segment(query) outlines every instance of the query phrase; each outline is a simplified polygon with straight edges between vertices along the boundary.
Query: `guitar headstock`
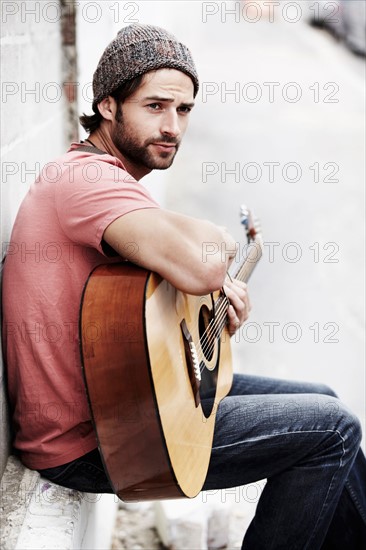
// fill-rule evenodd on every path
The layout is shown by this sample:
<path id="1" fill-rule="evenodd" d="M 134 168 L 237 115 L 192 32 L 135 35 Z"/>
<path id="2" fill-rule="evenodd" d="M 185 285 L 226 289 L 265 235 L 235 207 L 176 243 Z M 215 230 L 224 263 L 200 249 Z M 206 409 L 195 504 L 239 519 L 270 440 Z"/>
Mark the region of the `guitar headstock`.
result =
<path id="1" fill-rule="evenodd" d="M 248 282 L 250 276 L 255 266 L 261 257 L 263 253 L 264 246 L 262 238 L 259 220 L 254 217 L 254 216 L 245 205 L 242 205 L 240 209 L 240 221 L 244 228 L 248 243 L 246 249 L 243 261 L 234 274 L 233 278 L 246 282 Z"/>
<path id="2" fill-rule="evenodd" d="M 253 241 L 257 243 L 261 246 L 262 242 L 261 227 L 260 222 L 247 207 L 246 205 L 241 205 L 240 210 L 240 222 L 244 227 L 245 232 L 247 239 L 248 245 Z"/>

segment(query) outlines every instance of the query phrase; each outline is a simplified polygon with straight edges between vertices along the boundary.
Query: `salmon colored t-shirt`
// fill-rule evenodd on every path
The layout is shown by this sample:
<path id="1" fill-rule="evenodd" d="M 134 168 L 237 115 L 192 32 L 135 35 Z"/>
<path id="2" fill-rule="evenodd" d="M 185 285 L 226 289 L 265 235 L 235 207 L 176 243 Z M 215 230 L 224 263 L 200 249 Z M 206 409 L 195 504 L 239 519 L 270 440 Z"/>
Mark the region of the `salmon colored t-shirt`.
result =
<path id="1" fill-rule="evenodd" d="M 74 143 L 65 155 L 46 165 L 21 204 L 8 246 L 3 275 L 3 340 L 12 417 L 15 431 L 14 447 L 18 450 L 25 465 L 33 469 L 43 469 L 57 466 L 73 460 L 94 449 L 97 444 L 91 421 L 82 373 L 78 333 L 79 311 L 82 291 L 89 274 L 96 265 L 122 259 L 107 256 L 102 247 L 103 232 L 111 222 L 127 213 L 138 209 L 159 208 L 146 189 L 128 174 L 119 160 L 112 156 L 77 150 L 80 144 Z"/>

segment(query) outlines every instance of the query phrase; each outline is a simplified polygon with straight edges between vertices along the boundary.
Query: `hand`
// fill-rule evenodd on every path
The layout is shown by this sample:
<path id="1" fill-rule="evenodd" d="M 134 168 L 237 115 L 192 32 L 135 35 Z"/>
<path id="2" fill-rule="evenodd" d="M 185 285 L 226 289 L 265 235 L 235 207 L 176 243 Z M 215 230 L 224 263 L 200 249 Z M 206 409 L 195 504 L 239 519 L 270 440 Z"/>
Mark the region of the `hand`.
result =
<path id="1" fill-rule="evenodd" d="M 251 308 L 246 283 L 245 283 L 235 279 L 231 281 L 229 280 L 225 280 L 224 290 L 226 295 L 230 302 L 228 310 L 228 329 L 231 336 L 235 333 L 240 326 L 248 319 Z"/>

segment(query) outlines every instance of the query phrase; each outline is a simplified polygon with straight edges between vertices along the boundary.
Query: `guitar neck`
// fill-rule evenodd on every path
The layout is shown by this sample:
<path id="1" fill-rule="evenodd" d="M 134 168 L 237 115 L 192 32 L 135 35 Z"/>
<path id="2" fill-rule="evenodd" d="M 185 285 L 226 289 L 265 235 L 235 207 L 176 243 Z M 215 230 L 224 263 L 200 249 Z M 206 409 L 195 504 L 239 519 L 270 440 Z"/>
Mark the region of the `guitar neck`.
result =
<path id="1" fill-rule="evenodd" d="M 261 237 L 258 236 L 249 244 L 247 254 L 245 258 L 235 272 L 232 278 L 247 283 L 256 265 L 262 256 L 263 250 L 263 243 Z M 216 334 L 220 336 L 226 324 L 227 318 L 226 312 L 230 304 L 230 301 L 223 292 L 215 302 L 215 311 L 225 311 L 225 315 L 220 314 L 215 323 L 216 325 Z"/>
<path id="2" fill-rule="evenodd" d="M 235 273 L 233 278 L 241 281 L 247 283 L 257 263 L 260 259 L 262 255 L 263 245 L 262 241 L 260 237 L 256 237 L 255 240 L 250 243 L 248 247 L 248 251 L 247 255 Z"/>

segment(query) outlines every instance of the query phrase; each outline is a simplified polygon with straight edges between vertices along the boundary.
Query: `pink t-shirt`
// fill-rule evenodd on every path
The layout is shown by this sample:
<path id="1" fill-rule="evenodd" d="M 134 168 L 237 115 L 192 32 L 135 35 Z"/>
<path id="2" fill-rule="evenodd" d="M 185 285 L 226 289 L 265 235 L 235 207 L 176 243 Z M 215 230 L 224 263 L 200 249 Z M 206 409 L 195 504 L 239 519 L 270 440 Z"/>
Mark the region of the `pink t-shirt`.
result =
<path id="1" fill-rule="evenodd" d="M 9 393 L 15 432 L 14 447 L 20 451 L 22 460 L 29 468 L 40 469 L 54 467 L 73 460 L 95 448 L 97 444 L 91 421 L 82 374 L 78 332 L 79 312 L 82 291 L 90 271 L 99 264 L 120 261 L 120 257 L 108 257 L 102 247 L 103 234 L 108 225 L 121 216 L 139 208 L 159 208 L 146 189 L 128 174 L 119 160 L 112 156 L 74 150 L 81 145 L 73 143 L 67 154 L 46 165 L 24 199 L 17 216 L 8 248 L 3 275 L 3 340 L 7 371 Z"/>

